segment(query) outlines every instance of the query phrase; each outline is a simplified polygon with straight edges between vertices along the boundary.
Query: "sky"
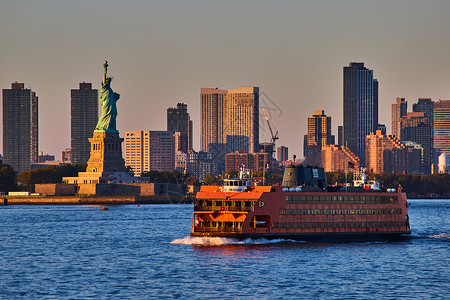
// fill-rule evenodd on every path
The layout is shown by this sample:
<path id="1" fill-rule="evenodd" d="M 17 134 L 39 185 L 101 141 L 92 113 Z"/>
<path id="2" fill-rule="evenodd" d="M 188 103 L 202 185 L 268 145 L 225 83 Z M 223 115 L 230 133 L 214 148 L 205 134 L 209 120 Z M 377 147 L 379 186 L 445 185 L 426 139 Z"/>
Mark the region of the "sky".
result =
<path id="1" fill-rule="evenodd" d="M 194 126 L 194 150 L 200 149 L 200 87 L 234 89 L 243 86 L 258 86 L 260 90 L 260 142 L 270 141 L 270 134 L 261 108 L 268 110 L 273 125 L 279 132 L 278 145 L 289 146 L 289 155 L 302 156 L 303 136 L 306 132 L 307 117 L 313 115 L 314 110 L 325 110 L 325 114 L 332 117 L 332 128 L 337 140 L 337 126 L 342 124 L 342 68 L 352 62 L 364 62 L 379 81 L 379 99 L 380 123 L 385 123 L 390 134 L 391 105 L 397 96 L 407 98 L 409 111 L 418 98 L 450 99 L 450 1 L 344 1 L 122 1 L 0 0 L 0 87 L 7 90 L 15 80 L 34 90 L 39 98 L 39 150 L 61 159 L 61 151 L 70 147 L 70 90 L 78 88 L 80 82 L 90 82 L 99 90 L 105 60 L 109 61 L 109 74 L 113 76 L 112 89 L 119 94 L 117 127 L 123 137 L 125 130 L 166 130 L 166 110 L 180 102 L 186 103 Z"/>

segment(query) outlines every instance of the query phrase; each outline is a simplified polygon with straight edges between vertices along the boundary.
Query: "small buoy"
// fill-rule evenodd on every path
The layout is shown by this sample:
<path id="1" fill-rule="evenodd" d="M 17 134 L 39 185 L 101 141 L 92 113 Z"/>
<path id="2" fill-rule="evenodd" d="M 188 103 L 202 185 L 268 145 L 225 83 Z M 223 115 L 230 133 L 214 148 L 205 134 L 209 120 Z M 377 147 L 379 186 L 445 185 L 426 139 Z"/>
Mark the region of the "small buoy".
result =
<path id="1" fill-rule="evenodd" d="M 106 207 L 103 207 L 102 210 L 110 210 Z"/>
<path id="2" fill-rule="evenodd" d="M 138 204 L 138 207 L 140 207 L 140 204 Z"/>

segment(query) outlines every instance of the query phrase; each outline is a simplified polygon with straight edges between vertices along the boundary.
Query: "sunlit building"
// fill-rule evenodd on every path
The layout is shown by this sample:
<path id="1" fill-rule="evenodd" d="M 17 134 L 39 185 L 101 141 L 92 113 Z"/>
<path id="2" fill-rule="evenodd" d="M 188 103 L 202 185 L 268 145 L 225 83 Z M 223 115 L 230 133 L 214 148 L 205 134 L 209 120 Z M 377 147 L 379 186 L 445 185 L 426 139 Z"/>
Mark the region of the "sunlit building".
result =
<path id="1" fill-rule="evenodd" d="M 152 171 L 167 172 L 173 172 L 175 165 L 175 157 L 173 131 L 125 131 L 125 137 L 124 141 L 125 145 L 125 149 L 124 153 L 125 159 L 125 165 L 131 167 L 134 173 L 138 176 L 144 172 Z"/>
<path id="2" fill-rule="evenodd" d="M 441 153 L 445 153 L 450 156 L 450 100 L 440 100 L 434 104 L 434 147 L 440 149 Z"/>
<path id="3" fill-rule="evenodd" d="M 327 145 L 322 147 L 320 155 L 321 155 L 321 162 L 320 166 L 324 168 L 325 172 L 334 172 L 338 171 L 345 172 L 352 172 L 359 169 L 360 165 L 360 161 L 358 157 L 348 148 L 344 146 L 340 145 Z"/>
<path id="4" fill-rule="evenodd" d="M 392 136 L 399 138 L 401 133 L 400 130 L 401 128 L 400 123 L 400 119 L 407 114 L 407 102 L 405 98 L 401 98 L 397 97 L 396 99 L 396 103 L 392 104 L 391 113 L 391 120 Z"/>

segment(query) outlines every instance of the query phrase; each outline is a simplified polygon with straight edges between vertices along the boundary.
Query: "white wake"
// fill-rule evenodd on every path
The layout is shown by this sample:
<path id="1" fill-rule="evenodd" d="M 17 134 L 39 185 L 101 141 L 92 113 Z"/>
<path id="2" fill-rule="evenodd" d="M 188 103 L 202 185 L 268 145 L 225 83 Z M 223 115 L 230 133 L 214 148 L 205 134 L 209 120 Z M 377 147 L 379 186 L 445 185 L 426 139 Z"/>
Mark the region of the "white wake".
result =
<path id="1" fill-rule="evenodd" d="M 274 244 L 278 243 L 295 242 L 291 240 L 281 239 L 266 240 L 268 239 L 249 239 L 239 240 L 230 238 L 214 237 L 191 237 L 190 236 L 180 239 L 176 239 L 171 242 L 171 244 L 184 245 L 212 246 L 233 245 L 255 245 Z"/>
<path id="2" fill-rule="evenodd" d="M 428 237 L 433 238 L 440 238 L 438 239 L 446 238 L 446 239 L 450 238 L 450 234 L 448 233 L 439 233 L 441 234 L 429 235 L 428 236 Z"/>

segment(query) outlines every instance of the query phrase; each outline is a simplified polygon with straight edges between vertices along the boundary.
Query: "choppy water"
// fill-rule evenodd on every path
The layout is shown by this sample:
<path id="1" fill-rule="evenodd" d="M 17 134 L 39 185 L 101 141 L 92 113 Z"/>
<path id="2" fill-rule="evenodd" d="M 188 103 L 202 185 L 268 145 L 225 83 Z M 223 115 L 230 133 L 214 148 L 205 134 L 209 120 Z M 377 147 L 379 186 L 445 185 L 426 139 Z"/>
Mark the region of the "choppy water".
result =
<path id="1" fill-rule="evenodd" d="M 97 206 L 18 206 L 0 207 L 0 299 L 67 299 L 113 299 L 172 298 L 235 298 L 282 299 L 300 298 L 311 299 L 407 299 L 450 298 L 450 200 L 412 200 L 409 214 L 413 233 L 410 238 L 395 242 L 337 244 L 322 244 L 287 241 L 248 240 L 240 242 L 227 239 L 208 240 L 189 237 L 192 209 L 191 205 L 136 205 L 111 206 L 106 212 Z"/>

